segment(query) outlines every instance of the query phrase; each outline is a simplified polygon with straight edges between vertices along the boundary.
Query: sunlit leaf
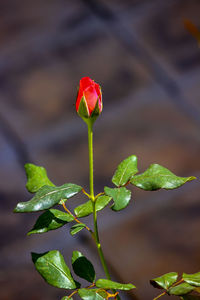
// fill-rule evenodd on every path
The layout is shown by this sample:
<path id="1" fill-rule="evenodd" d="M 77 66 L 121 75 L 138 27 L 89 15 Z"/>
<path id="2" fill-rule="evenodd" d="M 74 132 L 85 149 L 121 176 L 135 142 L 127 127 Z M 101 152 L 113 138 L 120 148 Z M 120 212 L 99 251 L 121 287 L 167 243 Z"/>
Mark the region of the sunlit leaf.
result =
<path id="1" fill-rule="evenodd" d="M 142 189 L 147 190 L 157 190 L 161 188 L 166 189 L 174 189 L 179 187 L 185 183 L 192 180 L 197 179 L 194 177 L 179 177 L 177 176 L 167 169 L 157 164 L 153 164 L 143 173 L 135 176 L 131 178 L 130 182 L 134 185 Z"/>
<path id="2" fill-rule="evenodd" d="M 178 277 L 178 273 L 174 272 L 169 272 L 171 273 L 167 273 L 159 277 L 155 278 L 151 280 L 150 279 L 150 283 L 155 287 L 158 288 L 162 288 L 167 290 L 170 286 L 176 282 Z"/>
<path id="3" fill-rule="evenodd" d="M 104 190 L 106 195 L 112 197 L 114 202 L 114 205 L 111 206 L 112 210 L 117 211 L 124 209 L 129 203 L 129 202 L 131 198 L 131 192 L 124 187 L 118 188 L 113 188 L 105 187 Z"/>
<path id="4" fill-rule="evenodd" d="M 82 223 L 80 224 L 76 224 L 71 227 L 70 232 L 70 233 L 72 236 L 76 234 L 80 231 L 86 227 L 86 225 Z"/>
<path id="5" fill-rule="evenodd" d="M 182 278 L 183 278 L 185 282 L 189 283 L 191 285 L 198 287 L 200 287 L 200 272 L 197 273 L 191 274 L 189 274 L 183 273 Z"/>
<path id="6" fill-rule="evenodd" d="M 34 165 L 34 164 L 27 163 L 26 165 L 25 163 L 25 169 L 27 177 L 27 182 L 26 187 L 29 192 L 34 193 L 38 191 L 42 186 L 46 185 L 51 186 L 55 186 L 49 179 L 47 176 L 47 173 L 44 167 Z"/>
<path id="7" fill-rule="evenodd" d="M 125 290 L 129 290 L 135 288 L 135 286 L 134 285 L 129 283 L 130 284 L 124 284 L 116 282 L 106 279 L 98 279 L 96 282 L 96 286 L 99 288 L 108 289 L 112 289 Z"/>
<path id="8" fill-rule="evenodd" d="M 103 297 L 96 292 L 96 290 L 89 289 L 91 290 L 84 288 L 80 289 L 79 289 L 78 293 L 81 298 L 81 299 L 86 300 L 102 300 L 107 299 Z"/>
<path id="9" fill-rule="evenodd" d="M 33 253 L 32 254 L 32 259 L 35 266 L 37 270 L 45 280 L 49 284 L 59 288 L 68 289 L 75 289 L 77 288 L 77 284 L 74 280 L 69 269 L 66 264 L 63 257 L 59 251 L 55 250 L 41 254 Z M 80 286 L 79 283 L 78 286 Z"/>
<path id="10" fill-rule="evenodd" d="M 82 204 L 74 209 L 75 215 L 80 218 L 81 217 L 85 217 L 91 214 L 92 214 L 93 210 L 93 206 L 92 205 L 91 200 L 90 200 L 83 204 Z M 97 198 L 95 206 L 97 212 L 101 210 L 108 205 L 112 198 L 108 196 L 102 195 Z"/>
<path id="11" fill-rule="evenodd" d="M 172 295 L 183 295 L 187 294 L 195 289 L 196 288 L 187 283 L 182 283 L 178 285 L 170 288 L 168 291 L 169 294 Z"/>
<path id="12" fill-rule="evenodd" d="M 128 182 L 130 178 L 138 172 L 137 165 L 137 158 L 135 155 L 131 155 L 126 159 L 121 162 L 118 166 L 116 171 L 112 179 L 112 181 L 117 187 L 125 185 Z"/>
<path id="13" fill-rule="evenodd" d="M 58 187 L 48 186 L 44 186 L 39 189 L 39 190 L 32 199 L 26 202 L 19 202 L 14 210 L 14 212 L 20 213 L 25 212 L 31 212 L 45 210 L 50 208 L 57 204 L 58 204 L 61 199 L 66 199 L 70 198 L 80 192 L 82 188 L 79 186 L 74 184 L 68 183 Z"/>

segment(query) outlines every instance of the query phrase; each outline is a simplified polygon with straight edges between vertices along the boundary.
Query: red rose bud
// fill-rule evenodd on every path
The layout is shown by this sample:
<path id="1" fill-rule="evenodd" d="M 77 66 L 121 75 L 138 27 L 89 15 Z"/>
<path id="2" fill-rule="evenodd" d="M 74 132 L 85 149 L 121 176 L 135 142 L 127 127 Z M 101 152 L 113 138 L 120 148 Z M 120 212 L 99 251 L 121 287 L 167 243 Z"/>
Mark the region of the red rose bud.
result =
<path id="1" fill-rule="evenodd" d="M 94 122 L 96 119 L 102 111 L 103 106 L 102 101 L 102 95 L 100 86 L 91 79 L 89 77 L 85 77 L 80 80 L 79 90 L 76 102 L 76 110 L 79 115 L 87 122 L 87 119 L 92 119 Z"/>

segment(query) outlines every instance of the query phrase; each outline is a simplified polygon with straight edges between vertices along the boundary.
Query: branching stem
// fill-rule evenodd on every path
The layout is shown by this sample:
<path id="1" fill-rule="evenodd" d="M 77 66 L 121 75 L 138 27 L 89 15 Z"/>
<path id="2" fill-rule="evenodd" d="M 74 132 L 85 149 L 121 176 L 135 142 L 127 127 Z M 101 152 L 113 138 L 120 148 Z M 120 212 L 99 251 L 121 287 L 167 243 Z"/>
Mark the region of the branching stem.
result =
<path id="1" fill-rule="evenodd" d="M 181 279 L 172 285 L 171 287 L 174 287 L 178 285 L 183 282 L 184 282 L 183 278 Z M 156 300 L 163 296 L 167 294 L 167 291 L 165 291 L 159 295 L 152 300 Z"/>
<path id="2" fill-rule="evenodd" d="M 62 201 L 62 205 L 65 211 L 68 213 L 72 216 L 73 216 L 75 222 L 79 223 L 80 224 L 84 224 L 86 229 L 93 235 L 93 231 L 86 225 L 77 219 L 78 218 L 71 213 L 71 212 L 66 206 L 64 202 L 65 201 Z"/>

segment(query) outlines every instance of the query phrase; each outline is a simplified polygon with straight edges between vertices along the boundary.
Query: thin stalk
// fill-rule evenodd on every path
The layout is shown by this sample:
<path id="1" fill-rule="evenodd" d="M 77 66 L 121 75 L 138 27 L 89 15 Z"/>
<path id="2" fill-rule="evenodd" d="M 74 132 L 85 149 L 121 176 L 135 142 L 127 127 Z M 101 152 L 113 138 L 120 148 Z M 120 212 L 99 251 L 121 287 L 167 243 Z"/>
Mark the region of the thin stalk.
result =
<path id="1" fill-rule="evenodd" d="M 95 207 L 94 187 L 94 182 L 93 173 L 94 175 L 93 166 L 93 126 L 90 122 L 88 125 L 88 137 L 89 157 L 89 171 L 90 175 L 89 179 L 90 185 L 90 194 L 93 207 L 93 215 L 94 229 L 94 233 L 95 241 L 100 259 L 105 273 L 107 278 L 107 279 L 111 279 L 105 260 L 103 252 L 101 246 L 99 238 L 98 228 L 97 221 L 97 213 Z"/>
<path id="2" fill-rule="evenodd" d="M 90 191 L 90 195 L 92 199 L 93 202 L 94 200 L 94 180 L 93 173 L 94 175 L 93 166 L 93 126 L 92 122 L 88 122 L 88 140 L 89 156 L 89 175 Z"/>
<path id="3" fill-rule="evenodd" d="M 106 276 L 109 280 L 111 279 L 106 262 L 104 256 L 101 245 L 99 237 L 97 219 L 97 214 L 95 206 L 97 204 L 95 203 L 97 198 L 94 195 L 94 180 L 93 173 L 94 175 L 93 160 L 93 126 L 92 122 L 88 122 L 88 138 L 89 158 L 89 172 L 90 192 L 90 199 L 92 203 L 93 207 L 93 213 L 94 233 L 94 237 L 98 252 L 100 259 L 102 265 Z M 117 294 L 117 299 L 120 300 L 120 298 Z"/>

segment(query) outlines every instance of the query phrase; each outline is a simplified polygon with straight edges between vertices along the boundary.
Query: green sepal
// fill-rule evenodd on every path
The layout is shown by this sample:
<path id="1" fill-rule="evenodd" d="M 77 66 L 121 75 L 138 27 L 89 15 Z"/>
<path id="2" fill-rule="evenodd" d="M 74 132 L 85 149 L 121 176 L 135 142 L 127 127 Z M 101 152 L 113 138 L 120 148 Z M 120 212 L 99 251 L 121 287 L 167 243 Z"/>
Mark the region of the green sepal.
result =
<path id="1" fill-rule="evenodd" d="M 107 299 L 103 297 L 94 289 L 90 289 L 82 288 L 83 289 L 79 289 L 78 293 L 81 299 L 86 300 L 102 300 Z"/>
<path id="2" fill-rule="evenodd" d="M 189 274 L 183 273 L 182 277 L 184 280 L 184 281 L 193 286 L 200 287 L 200 272 L 197 273 L 191 274 Z"/>
<path id="3" fill-rule="evenodd" d="M 49 179 L 47 175 L 47 173 L 44 167 L 33 165 L 35 164 L 28 163 L 24 165 L 26 173 L 27 178 L 27 182 L 26 187 L 29 192 L 34 193 L 38 191 L 42 186 L 46 185 L 51 186 L 55 186 Z"/>
<path id="4" fill-rule="evenodd" d="M 80 277 L 88 281 L 89 282 L 93 283 L 96 277 L 94 268 L 92 264 L 81 252 L 77 251 L 73 251 L 72 258 L 72 266 L 75 274 Z"/>
<path id="5" fill-rule="evenodd" d="M 129 290 L 135 288 L 136 288 L 133 284 L 129 283 L 130 284 L 123 284 L 116 282 L 106 279 L 98 279 L 96 282 L 96 287 L 106 289 L 104 290 L 110 289 L 125 290 Z"/>
<path id="6" fill-rule="evenodd" d="M 91 114 L 90 118 L 97 118 L 100 114 L 101 113 L 99 107 L 99 101 L 100 97 L 98 97 L 96 102 L 95 107 Z"/>
<path id="7" fill-rule="evenodd" d="M 176 282 L 178 277 L 178 273 L 176 272 L 169 272 L 171 273 L 167 273 L 159 277 L 155 278 L 151 280 L 150 281 L 151 285 L 152 285 L 156 288 L 162 289 L 166 289 L 166 290 Z"/>
<path id="8" fill-rule="evenodd" d="M 75 195 L 79 192 L 81 191 L 82 187 L 79 186 L 74 184 L 68 183 L 58 187 L 46 186 L 44 186 L 40 188 L 32 199 L 26 202 L 19 202 L 14 210 L 14 212 L 20 213 L 25 212 L 31 212 L 45 210 L 50 208 L 59 203 L 60 200 L 64 198 L 64 199 L 68 199 Z"/>
<path id="9" fill-rule="evenodd" d="M 112 176 L 112 181 L 115 185 L 119 187 L 124 185 L 128 182 L 130 178 L 138 172 L 137 163 L 137 158 L 135 155 L 131 155 L 120 163 L 118 166 L 116 171 L 113 177 Z"/>
<path id="10" fill-rule="evenodd" d="M 196 287 L 192 286 L 189 284 L 185 282 L 186 283 L 182 283 L 176 286 L 169 288 L 168 293 L 170 295 L 175 295 L 179 296 L 187 294 L 193 291 L 195 288 Z"/>
<path id="11" fill-rule="evenodd" d="M 90 117 L 88 108 L 85 97 L 83 96 L 81 99 L 78 110 L 78 113 L 81 118 L 88 118 Z"/>
<path id="12" fill-rule="evenodd" d="M 125 187 L 117 188 L 113 188 L 105 187 L 104 190 L 106 195 L 112 197 L 114 203 L 111 207 L 112 210 L 117 211 L 124 209 L 129 203 L 129 202 L 131 198 L 131 191 L 127 190 Z"/>
<path id="13" fill-rule="evenodd" d="M 143 173 L 132 177 L 130 181 L 132 184 L 144 190 L 152 191 L 155 190 L 161 189 L 161 188 L 169 190 L 170 189 L 174 189 L 179 187 L 189 181 L 196 179 L 197 178 L 192 176 L 190 177 L 179 177 L 174 174 L 166 168 L 160 165 L 156 164 L 151 164 L 148 169 Z"/>
<path id="14" fill-rule="evenodd" d="M 80 224 L 76 224 L 71 227 L 70 232 L 70 233 L 72 236 L 76 234 L 80 231 L 86 227 L 86 225 L 82 223 Z"/>
<path id="15" fill-rule="evenodd" d="M 35 253 L 32 253 L 32 259 L 35 266 L 37 270 L 47 283 L 51 285 L 59 288 L 68 289 L 75 289 L 80 287 L 80 284 L 75 281 L 74 280 L 68 267 L 65 262 L 63 257 L 59 251 L 55 250 L 51 251 L 39 254 Z"/>
<path id="16" fill-rule="evenodd" d="M 28 233 L 28 235 L 35 234 L 39 234 L 47 232 L 53 230 L 57 229 L 74 220 L 74 218 L 73 216 L 69 214 L 56 209 L 51 209 L 46 211 L 41 215 L 40 215 L 36 222 L 34 226 Z"/>
<path id="17" fill-rule="evenodd" d="M 93 213 L 93 208 L 91 200 L 90 200 L 85 203 L 80 205 L 74 209 L 74 212 L 76 216 L 80 218 L 80 217 L 84 217 L 88 216 Z M 113 198 L 108 196 L 102 195 L 98 197 L 95 204 L 96 211 L 99 211 L 106 207 L 111 200 Z"/>

